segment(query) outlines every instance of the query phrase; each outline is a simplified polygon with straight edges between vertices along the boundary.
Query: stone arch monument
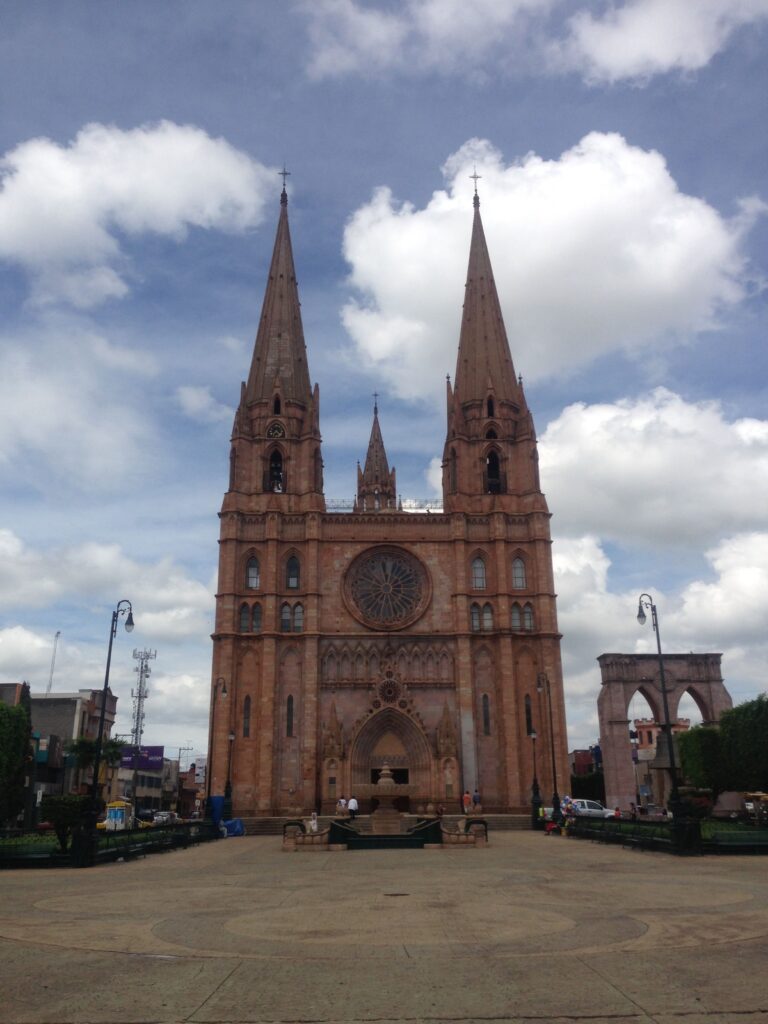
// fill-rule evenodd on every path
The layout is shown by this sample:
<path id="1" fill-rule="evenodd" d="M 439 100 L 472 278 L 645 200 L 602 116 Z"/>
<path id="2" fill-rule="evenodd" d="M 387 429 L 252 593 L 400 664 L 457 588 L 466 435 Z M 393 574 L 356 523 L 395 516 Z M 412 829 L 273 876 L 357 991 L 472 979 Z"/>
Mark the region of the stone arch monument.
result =
<path id="1" fill-rule="evenodd" d="M 660 685 L 659 660 L 657 654 L 633 654 L 605 653 L 598 657 L 602 685 L 598 700 L 599 728 L 604 770 L 607 806 L 627 808 L 636 798 L 634 773 L 629 732 L 629 705 L 635 694 L 640 693 L 647 701 L 657 724 L 664 721 L 662 693 Z M 723 683 L 721 671 L 721 653 L 691 654 L 664 654 L 663 658 L 670 722 L 677 722 L 680 699 L 687 693 L 691 695 L 702 715 L 702 724 L 715 724 L 724 712 L 732 707 L 732 700 Z"/>

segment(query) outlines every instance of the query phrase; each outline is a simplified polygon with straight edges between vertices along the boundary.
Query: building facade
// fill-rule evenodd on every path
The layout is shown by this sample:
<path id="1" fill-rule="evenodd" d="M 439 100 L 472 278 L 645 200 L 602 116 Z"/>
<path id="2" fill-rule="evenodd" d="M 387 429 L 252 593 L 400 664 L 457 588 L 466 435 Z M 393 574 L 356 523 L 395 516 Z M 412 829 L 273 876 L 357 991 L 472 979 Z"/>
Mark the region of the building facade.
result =
<path id="1" fill-rule="evenodd" d="M 365 466 L 357 468 L 357 499 L 352 513 L 327 512 L 323 489 L 319 389 L 311 386 L 289 228 L 287 195 L 283 189 L 274 250 L 249 374 L 242 386 L 231 439 L 229 487 L 220 512 L 220 552 L 210 711 L 209 794 L 230 792 L 236 816 L 329 812 L 341 795 L 357 795 L 363 808 L 385 762 L 392 769 L 402 810 L 434 801 L 456 809 L 463 790 L 479 788 L 485 810 L 520 810 L 530 806 L 535 732 L 538 738 L 538 778 L 545 795 L 569 777 L 548 507 L 539 485 L 536 434 L 521 382 L 514 370 L 476 196 L 455 379 L 447 384 L 447 426 L 443 464 L 443 512 L 418 515 L 401 510 L 375 407 Z"/>

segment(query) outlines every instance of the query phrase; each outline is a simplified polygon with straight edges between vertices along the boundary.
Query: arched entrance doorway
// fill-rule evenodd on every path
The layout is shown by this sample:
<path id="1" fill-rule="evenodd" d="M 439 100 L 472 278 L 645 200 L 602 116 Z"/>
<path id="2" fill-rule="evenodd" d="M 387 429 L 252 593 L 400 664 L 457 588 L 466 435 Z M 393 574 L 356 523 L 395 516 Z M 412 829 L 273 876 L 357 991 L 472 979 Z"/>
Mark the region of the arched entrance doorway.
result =
<path id="1" fill-rule="evenodd" d="M 396 797 L 395 806 L 403 812 L 418 803 L 428 801 L 435 790 L 433 755 L 424 731 L 411 715 L 387 706 L 375 712 L 363 721 L 351 740 L 349 752 L 349 793 L 367 792 L 367 788 L 375 784 L 385 763 L 389 765 L 396 783 L 409 787 L 405 795 Z"/>

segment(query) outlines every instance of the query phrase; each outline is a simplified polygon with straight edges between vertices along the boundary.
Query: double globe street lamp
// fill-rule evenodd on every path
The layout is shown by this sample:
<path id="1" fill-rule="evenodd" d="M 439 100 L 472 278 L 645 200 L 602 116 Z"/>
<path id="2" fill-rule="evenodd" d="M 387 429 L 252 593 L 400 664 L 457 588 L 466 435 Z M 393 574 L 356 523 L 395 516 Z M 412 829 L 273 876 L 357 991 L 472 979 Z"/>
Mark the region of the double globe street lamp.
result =
<path id="1" fill-rule="evenodd" d="M 646 593 L 642 593 L 639 598 L 637 620 L 640 625 L 644 625 L 647 620 L 646 609 L 650 610 L 653 629 L 656 635 L 660 685 L 662 699 L 664 720 L 662 726 L 666 741 L 668 754 L 671 785 L 670 797 L 668 802 L 673 816 L 673 820 L 677 820 L 680 813 L 680 803 L 677 768 L 674 748 L 672 724 L 670 720 L 664 662 L 662 652 L 658 619 L 656 607 L 651 596 Z"/>

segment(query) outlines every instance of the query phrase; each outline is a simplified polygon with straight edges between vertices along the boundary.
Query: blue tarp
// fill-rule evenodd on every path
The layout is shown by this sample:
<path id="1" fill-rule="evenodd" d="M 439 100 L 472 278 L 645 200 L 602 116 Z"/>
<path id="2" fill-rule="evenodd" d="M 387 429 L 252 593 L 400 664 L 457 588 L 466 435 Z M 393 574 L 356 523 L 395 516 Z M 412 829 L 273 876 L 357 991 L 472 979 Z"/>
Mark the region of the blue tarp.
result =
<path id="1" fill-rule="evenodd" d="M 243 836 L 245 833 L 244 827 L 242 819 L 233 819 L 223 822 L 227 832 L 227 836 Z"/>

